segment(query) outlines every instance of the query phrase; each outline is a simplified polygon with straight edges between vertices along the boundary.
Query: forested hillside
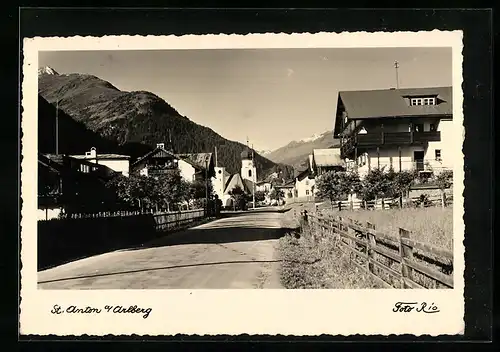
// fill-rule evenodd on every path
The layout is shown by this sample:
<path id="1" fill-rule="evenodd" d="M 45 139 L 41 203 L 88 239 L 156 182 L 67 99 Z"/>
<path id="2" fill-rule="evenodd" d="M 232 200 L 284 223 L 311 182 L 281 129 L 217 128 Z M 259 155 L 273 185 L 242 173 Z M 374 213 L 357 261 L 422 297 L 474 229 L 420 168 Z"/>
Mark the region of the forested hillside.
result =
<path id="1" fill-rule="evenodd" d="M 59 100 L 59 108 L 64 111 L 67 117 L 81 123 L 78 127 L 68 122 L 68 128 L 61 126 L 60 138 L 68 138 L 68 146 L 87 150 L 97 142 L 110 149 L 101 152 L 110 152 L 118 147 L 122 151 L 124 146 L 132 156 L 140 155 L 145 149 L 153 147 L 160 142 L 168 143 L 170 134 L 175 153 L 214 152 L 217 147 L 219 165 L 226 167 L 230 173 L 240 172 L 241 164 L 240 155 L 246 146 L 240 143 L 227 140 L 209 128 L 198 125 L 179 113 L 170 105 L 155 94 L 143 91 L 129 92 L 120 91 L 110 83 L 91 75 L 79 74 L 62 75 L 55 73 L 48 74 L 44 71 L 39 76 L 39 94 L 53 106 Z M 263 177 L 275 171 L 282 171 L 287 178 L 293 174 L 291 166 L 276 163 L 256 153 L 255 156 L 258 173 Z M 78 139 L 72 136 L 76 128 L 83 136 Z M 47 137 L 44 146 L 51 138 Z M 40 119 L 45 119 L 40 112 Z M 80 127 L 85 127 L 86 133 Z"/>

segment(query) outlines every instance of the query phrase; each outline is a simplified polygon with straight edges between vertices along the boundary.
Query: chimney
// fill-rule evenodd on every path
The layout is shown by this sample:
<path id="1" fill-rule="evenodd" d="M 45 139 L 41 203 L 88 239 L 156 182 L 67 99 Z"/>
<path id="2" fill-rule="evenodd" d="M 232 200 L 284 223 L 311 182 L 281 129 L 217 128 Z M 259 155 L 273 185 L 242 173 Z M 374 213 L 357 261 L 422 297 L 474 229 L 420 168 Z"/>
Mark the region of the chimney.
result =
<path id="1" fill-rule="evenodd" d="M 88 153 L 87 151 L 85 155 L 91 158 L 96 158 L 97 156 L 96 148 L 94 147 L 92 147 Z"/>

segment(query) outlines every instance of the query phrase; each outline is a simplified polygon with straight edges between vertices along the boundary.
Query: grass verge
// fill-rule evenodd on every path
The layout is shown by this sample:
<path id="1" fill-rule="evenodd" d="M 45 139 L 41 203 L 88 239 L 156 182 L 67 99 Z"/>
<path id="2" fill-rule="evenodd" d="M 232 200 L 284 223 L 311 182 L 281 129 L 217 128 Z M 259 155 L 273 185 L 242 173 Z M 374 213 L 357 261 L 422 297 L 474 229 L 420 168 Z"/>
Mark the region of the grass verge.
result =
<path id="1" fill-rule="evenodd" d="M 377 288 L 381 287 L 369 274 L 360 270 L 350 262 L 349 254 L 344 253 L 336 244 L 334 238 L 314 231 L 310 233 L 304 233 L 298 238 L 293 235 L 287 235 L 280 238 L 278 248 L 282 264 L 280 272 L 280 279 L 283 286 L 288 289 L 317 289 L 321 288 L 330 289 L 356 289 Z"/>

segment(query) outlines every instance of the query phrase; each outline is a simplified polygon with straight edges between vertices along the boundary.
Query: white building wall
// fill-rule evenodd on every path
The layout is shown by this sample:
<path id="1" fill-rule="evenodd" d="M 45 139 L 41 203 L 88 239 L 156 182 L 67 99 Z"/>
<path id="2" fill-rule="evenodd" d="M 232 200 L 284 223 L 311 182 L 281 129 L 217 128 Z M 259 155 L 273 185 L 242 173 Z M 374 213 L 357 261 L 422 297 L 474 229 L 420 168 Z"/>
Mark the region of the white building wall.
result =
<path id="1" fill-rule="evenodd" d="M 123 159 L 100 159 L 99 161 L 98 159 L 98 164 L 106 166 L 114 171 L 119 172 L 120 172 L 125 176 L 129 177 L 129 160 Z"/>
<path id="2" fill-rule="evenodd" d="M 219 197 L 219 199 L 223 200 L 224 187 L 227 181 L 226 172 L 224 167 L 215 167 L 215 174 L 216 176 L 212 178 L 212 183 L 215 194 Z"/>
<path id="3" fill-rule="evenodd" d="M 148 174 L 148 170 L 146 166 L 144 167 L 143 168 L 139 170 L 139 174 L 142 176 L 146 176 L 147 178 Z"/>
<path id="4" fill-rule="evenodd" d="M 307 178 L 305 178 L 301 180 L 296 179 L 295 186 L 296 191 L 297 189 L 297 198 L 301 198 L 306 197 L 313 196 L 313 186 L 315 186 L 315 179 L 310 179 L 306 177 Z"/>
<path id="5" fill-rule="evenodd" d="M 252 160 L 242 160 L 241 175 L 243 179 L 246 179 L 251 181 L 254 182 L 257 180 L 257 172 Z"/>
<path id="6" fill-rule="evenodd" d="M 178 166 L 181 175 L 186 181 L 191 182 L 194 180 L 195 173 L 195 169 L 192 165 L 181 159 L 182 160 L 178 160 Z"/>
<path id="7" fill-rule="evenodd" d="M 430 161 L 430 166 L 436 169 L 443 168 L 453 168 L 453 158 L 455 153 L 458 152 L 453 150 L 455 143 L 454 138 L 458 137 L 456 133 L 454 132 L 455 126 L 452 120 L 441 120 L 438 125 L 437 130 L 441 132 L 441 140 L 438 142 L 429 142 L 429 143 L 425 157 L 425 159 Z M 441 150 L 441 161 L 435 159 L 435 150 Z"/>

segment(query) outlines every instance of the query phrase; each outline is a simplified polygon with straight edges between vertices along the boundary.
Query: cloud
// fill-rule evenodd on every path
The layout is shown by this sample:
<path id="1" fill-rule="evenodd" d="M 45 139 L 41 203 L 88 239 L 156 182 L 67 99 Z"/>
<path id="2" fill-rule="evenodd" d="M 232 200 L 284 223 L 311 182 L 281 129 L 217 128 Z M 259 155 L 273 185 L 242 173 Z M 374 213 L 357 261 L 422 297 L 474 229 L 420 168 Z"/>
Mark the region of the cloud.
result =
<path id="1" fill-rule="evenodd" d="M 290 68 L 287 68 L 287 76 L 290 77 L 294 74 L 294 70 Z"/>
<path id="2" fill-rule="evenodd" d="M 320 58 L 324 61 L 328 61 L 328 57 L 324 56 L 323 56 Z"/>

